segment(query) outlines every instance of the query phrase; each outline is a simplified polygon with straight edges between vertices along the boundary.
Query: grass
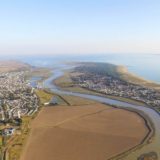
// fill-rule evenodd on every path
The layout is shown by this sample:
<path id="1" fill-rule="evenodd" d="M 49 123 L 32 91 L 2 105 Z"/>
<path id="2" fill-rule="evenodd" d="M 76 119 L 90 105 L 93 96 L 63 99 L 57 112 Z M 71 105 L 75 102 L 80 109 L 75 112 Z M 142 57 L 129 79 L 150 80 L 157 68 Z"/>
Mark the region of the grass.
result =
<path id="1" fill-rule="evenodd" d="M 24 116 L 22 119 L 22 123 L 19 130 L 16 130 L 16 131 L 15 135 L 8 140 L 7 141 L 6 146 L 5 144 L 5 148 L 7 148 L 7 152 L 6 153 L 8 154 L 5 156 L 9 158 L 9 160 L 18 160 L 20 157 L 21 153 L 23 149 L 23 147 L 25 144 L 28 136 L 30 132 L 30 124 L 33 118 L 34 119 L 38 113 L 36 113 L 32 116 Z M 39 96 L 41 104 L 45 103 L 46 102 L 50 101 L 50 99 L 51 99 L 53 95 L 42 90 L 36 90 L 36 94 Z"/>
<path id="2" fill-rule="evenodd" d="M 47 78 L 51 75 L 51 70 L 47 68 L 35 68 L 33 69 L 25 75 L 25 76 L 26 79 L 30 79 L 32 77 L 41 77 L 42 79 L 38 82 L 41 82 Z"/>
<path id="3" fill-rule="evenodd" d="M 67 105 L 67 103 L 64 98 L 63 100 L 63 97 L 49 92 L 50 91 L 44 90 L 36 90 L 36 93 L 40 100 L 41 105 L 44 105 L 44 103 L 50 102 L 53 97 L 56 97 L 58 102 L 58 104 L 63 105 Z"/>
<path id="4" fill-rule="evenodd" d="M 6 137 L 6 142 L 4 146 L 4 150 L 5 148 L 7 149 L 5 153 L 6 153 L 6 155 L 5 157 L 10 160 L 17 160 L 19 159 L 22 152 L 28 136 L 30 132 L 30 124 L 32 120 L 36 117 L 38 113 L 36 113 L 32 116 L 24 116 L 22 119 L 22 123 L 19 129 L 17 130 L 16 131 L 15 135 L 11 137 Z M 69 105 L 67 104 L 74 105 L 81 105 L 94 103 L 94 102 L 89 100 L 77 97 L 69 96 L 61 96 L 50 93 L 44 90 L 36 90 L 36 94 L 37 94 L 40 100 L 41 105 L 42 107 L 44 103 L 50 101 L 53 96 L 55 96 L 57 97 L 60 104 L 61 105 Z M 2 146 L 3 142 L 2 137 L 0 137 L 0 147 Z"/>
<path id="5" fill-rule="evenodd" d="M 138 105 L 146 106 L 146 104 L 142 102 L 138 101 L 137 101 L 133 99 L 122 97 L 114 96 L 110 95 L 106 95 L 107 98 L 109 98 L 121 101 L 133 104 Z"/>
<path id="6" fill-rule="evenodd" d="M 30 132 L 30 123 L 33 118 L 36 117 L 37 113 L 36 114 L 31 117 L 32 116 L 26 116 L 22 118 L 22 125 L 20 131 L 19 129 L 20 134 L 16 134 L 14 137 L 13 141 L 8 144 L 8 148 L 7 152 L 9 157 L 9 160 L 16 160 L 20 158 L 20 155 L 26 142 L 28 136 Z M 61 95 L 57 95 L 43 90 L 35 90 L 36 93 L 40 100 L 41 107 L 43 104 L 50 101 L 53 96 L 55 96 L 57 97 L 60 104 L 63 105 L 72 105 L 70 106 L 81 105 L 94 104 L 97 102 L 90 100 L 74 96 Z M 70 77 L 70 73 L 68 72 L 62 77 L 61 77 L 55 81 L 56 84 L 61 87 L 65 89 L 70 91 L 83 93 L 97 95 L 106 96 L 106 95 L 98 93 L 79 87 L 74 86 L 74 85 Z M 128 99 L 120 97 L 116 97 L 110 96 L 109 98 L 117 99 L 120 100 L 134 103 L 138 103 L 138 102 Z M 45 72 L 45 68 L 42 72 L 42 70 L 37 70 L 32 73 L 32 75 L 39 75 L 44 73 Z M 44 78 L 49 76 L 49 71 L 42 77 Z M 2 145 L 2 141 L 0 137 L 0 146 Z"/>
<path id="7" fill-rule="evenodd" d="M 65 75 L 61 77 L 55 81 L 56 85 L 57 85 L 65 90 L 75 92 L 87 94 L 90 94 L 104 97 L 113 99 L 122 101 L 138 105 L 146 105 L 142 102 L 141 102 L 128 98 L 121 97 L 109 95 L 104 95 L 106 94 L 99 93 L 95 91 L 89 90 L 85 88 L 80 88 L 82 87 L 77 86 L 72 82 L 71 78 L 69 78 L 70 75 L 67 71 L 67 74 L 63 74 Z M 62 84 L 65 83 L 65 85 Z M 73 102 L 74 104 L 74 99 Z M 70 98 L 69 99 L 70 101 Z"/>
<path id="8" fill-rule="evenodd" d="M 44 90 L 37 90 L 35 91 L 40 100 L 40 103 L 43 104 L 50 101 L 53 96 L 53 94 L 45 92 Z"/>
<path id="9" fill-rule="evenodd" d="M 3 139 L 1 135 L 0 138 L 0 148 L 3 144 Z"/>
<path id="10" fill-rule="evenodd" d="M 30 132 L 30 124 L 33 118 L 34 119 L 36 117 L 37 113 L 35 115 L 31 116 L 24 116 L 22 119 L 22 124 L 20 128 L 12 138 L 12 140 L 7 140 L 8 143 L 6 143 L 7 153 L 6 157 L 10 160 L 17 160 L 19 159 L 28 136 Z M 61 106 L 63 102 L 66 106 L 67 105 L 64 101 L 64 100 L 68 102 L 69 104 L 74 105 L 88 104 L 95 103 L 92 101 L 83 99 L 78 97 L 68 96 L 61 96 L 61 97 L 57 95 L 52 94 L 42 90 L 36 90 L 36 94 L 39 96 L 41 103 L 44 103 L 50 100 L 53 96 L 53 95 L 59 97 L 60 101 L 61 99 Z M 0 138 L 0 143 L 2 143 L 1 139 Z"/>
<path id="11" fill-rule="evenodd" d="M 70 77 L 70 73 L 69 72 L 65 72 L 64 76 L 63 76 L 59 78 L 54 81 L 55 84 L 62 87 L 63 88 L 67 88 L 73 86 L 73 83 Z"/>
<path id="12" fill-rule="evenodd" d="M 139 105 L 146 105 L 142 102 L 141 102 L 128 98 L 121 97 L 109 95 L 107 95 L 93 91 L 83 88 L 80 87 L 75 85 L 72 81 L 70 77 L 70 75 L 68 72 L 64 74 L 65 75 L 61 77 L 56 80 L 55 79 L 55 84 L 59 86 L 65 90 L 75 92 L 87 94 L 89 94 L 105 97 L 118 100 L 134 104 Z M 76 105 L 76 103 L 75 98 L 73 98 L 73 96 L 67 96 L 63 96 L 69 103 Z M 90 103 L 91 100 L 87 100 L 88 101 L 87 104 Z M 83 104 L 81 100 L 80 103 L 81 104 Z M 72 97 L 73 99 L 73 100 L 70 98 Z M 86 103 L 86 100 L 85 101 L 84 103 Z M 79 103 L 78 100 L 77 103 Z"/>
<path id="13" fill-rule="evenodd" d="M 25 116 L 22 118 L 22 122 L 21 126 L 19 130 L 16 130 L 16 134 L 14 136 L 12 141 L 7 143 L 6 146 L 8 148 L 7 151 L 7 156 L 9 159 L 10 160 L 18 160 L 20 157 L 21 153 L 23 149 L 23 147 L 25 144 L 28 136 L 30 132 L 30 124 L 33 119 L 37 116 L 38 112 L 36 113 L 32 116 Z M 40 90 L 36 90 L 36 93 L 40 99 L 41 106 L 46 102 L 50 101 L 50 100 L 53 96 L 53 94 L 49 93 L 45 92 L 47 91 Z"/>
<path id="14" fill-rule="evenodd" d="M 7 153 L 9 160 L 17 160 L 19 159 L 24 146 L 27 138 L 29 134 L 30 128 L 29 128 L 32 117 L 30 116 L 26 116 L 22 118 L 22 124 L 19 130 L 17 130 L 14 136 L 12 141 L 10 142 L 9 142 L 8 146 Z"/>

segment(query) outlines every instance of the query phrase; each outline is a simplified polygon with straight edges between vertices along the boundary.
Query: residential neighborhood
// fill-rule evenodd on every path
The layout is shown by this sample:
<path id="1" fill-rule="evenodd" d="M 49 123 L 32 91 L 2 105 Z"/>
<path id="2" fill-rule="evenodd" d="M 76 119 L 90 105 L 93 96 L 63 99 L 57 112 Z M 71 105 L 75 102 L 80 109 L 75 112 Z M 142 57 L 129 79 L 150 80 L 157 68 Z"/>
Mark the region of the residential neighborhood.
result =
<path id="1" fill-rule="evenodd" d="M 25 71 L 20 71 L 22 72 L 16 72 L 4 73 L 0 74 L 0 118 L 1 122 L 6 121 L 17 118 L 21 119 L 21 116 L 26 115 L 30 115 L 37 111 L 38 105 L 38 98 L 35 93 L 29 82 L 30 81 L 25 80 Z"/>
<path id="2" fill-rule="evenodd" d="M 97 74 L 91 73 L 86 71 L 85 73 L 83 72 L 77 76 L 78 75 L 74 76 L 71 77 L 74 83 L 81 87 L 86 88 L 90 90 L 96 91 L 107 95 L 110 95 L 122 97 L 129 98 L 143 102 L 155 108 L 160 111 L 160 92 L 154 89 L 148 88 L 143 86 L 130 83 L 119 79 L 112 76 L 106 75 Z"/>

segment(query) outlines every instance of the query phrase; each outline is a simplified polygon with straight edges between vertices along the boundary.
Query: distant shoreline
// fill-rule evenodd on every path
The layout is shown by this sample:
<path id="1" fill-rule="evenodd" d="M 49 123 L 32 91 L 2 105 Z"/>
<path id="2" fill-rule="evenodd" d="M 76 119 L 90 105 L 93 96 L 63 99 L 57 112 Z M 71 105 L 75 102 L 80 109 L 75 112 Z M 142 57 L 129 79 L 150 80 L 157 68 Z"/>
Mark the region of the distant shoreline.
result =
<path id="1" fill-rule="evenodd" d="M 160 84 L 157 82 L 151 80 L 145 79 L 145 78 L 134 73 L 128 70 L 129 69 L 125 66 L 117 66 L 118 70 L 118 72 L 124 76 L 124 78 L 123 76 L 124 80 L 127 80 L 125 81 L 130 80 L 127 82 L 129 82 L 145 86 L 146 87 L 157 89 L 160 89 Z"/>
<path id="2" fill-rule="evenodd" d="M 95 62 L 78 62 L 73 64 L 82 65 L 97 65 L 97 66 L 101 64 L 105 66 L 103 67 L 106 67 L 106 70 L 109 69 L 109 71 L 111 74 L 112 75 L 116 76 L 116 77 L 126 81 L 130 83 L 141 85 L 147 87 L 156 89 L 160 89 L 160 84 L 157 83 L 159 82 L 156 82 L 146 79 L 145 78 L 134 73 L 129 71 L 127 67 L 128 66 L 122 65 L 116 65 L 111 63 Z"/>

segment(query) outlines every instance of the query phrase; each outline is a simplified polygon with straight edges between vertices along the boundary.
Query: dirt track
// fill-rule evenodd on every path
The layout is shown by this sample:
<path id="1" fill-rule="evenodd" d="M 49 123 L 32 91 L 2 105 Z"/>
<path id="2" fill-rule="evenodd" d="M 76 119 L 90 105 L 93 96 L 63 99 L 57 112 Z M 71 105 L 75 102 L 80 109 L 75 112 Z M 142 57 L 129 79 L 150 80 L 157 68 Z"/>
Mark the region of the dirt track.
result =
<path id="1" fill-rule="evenodd" d="M 134 146 L 139 144 L 148 131 L 146 127 L 143 119 L 136 114 L 131 112 L 119 109 L 112 108 L 105 105 L 99 104 L 92 105 L 69 107 L 60 106 L 56 107 L 50 107 L 44 108 L 33 122 L 30 136 L 25 147 L 22 155 L 21 160 L 105 160 Z"/>

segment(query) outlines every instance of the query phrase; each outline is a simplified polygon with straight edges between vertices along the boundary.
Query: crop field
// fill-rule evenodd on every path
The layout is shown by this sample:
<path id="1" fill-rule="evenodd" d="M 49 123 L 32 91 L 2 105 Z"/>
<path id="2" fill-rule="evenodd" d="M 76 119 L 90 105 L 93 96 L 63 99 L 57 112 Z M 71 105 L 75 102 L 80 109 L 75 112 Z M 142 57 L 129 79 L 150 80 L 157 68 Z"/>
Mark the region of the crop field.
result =
<path id="1" fill-rule="evenodd" d="M 148 131 L 143 119 L 136 114 L 125 110 L 113 108 L 102 104 L 94 103 L 94 104 L 74 106 L 51 106 L 43 108 L 36 118 L 33 121 L 31 127 L 31 133 L 29 137 L 26 145 L 21 156 L 21 160 L 29 160 L 27 159 L 42 160 L 46 159 L 49 160 L 60 160 L 64 159 L 77 160 L 98 160 L 105 160 L 111 157 L 129 149 L 139 144 Z"/>

